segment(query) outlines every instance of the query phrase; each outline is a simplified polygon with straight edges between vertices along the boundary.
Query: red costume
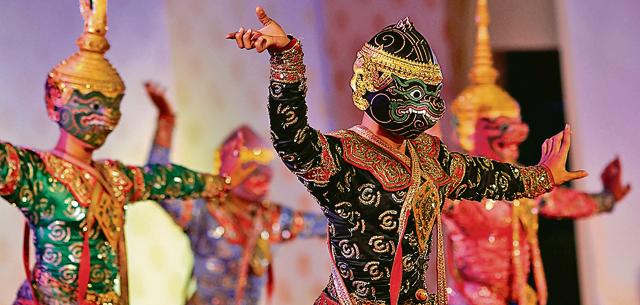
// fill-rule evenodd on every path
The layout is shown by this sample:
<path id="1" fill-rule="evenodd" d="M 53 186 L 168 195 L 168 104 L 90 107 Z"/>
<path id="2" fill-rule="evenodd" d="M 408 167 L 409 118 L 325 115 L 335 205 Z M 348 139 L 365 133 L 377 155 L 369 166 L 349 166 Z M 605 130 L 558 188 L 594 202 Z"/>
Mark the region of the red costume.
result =
<path id="1" fill-rule="evenodd" d="M 553 191 L 534 200 L 522 199 L 511 202 L 485 199 L 481 202 L 467 200 L 447 202 L 442 219 L 447 232 L 450 297 L 450 304 L 486 305 L 527 304 L 546 304 L 547 289 L 537 236 L 538 216 L 575 218 L 586 217 L 605 211 L 610 211 L 614 205 L 626 192 L 620 185 L 619 164 L 617 160 L 608 166 L 603 175 L 605 191 L 598 194 L 588 194 L 567 188 L 558 187 Z M 505 162 L 516 162 L 519 154 L 518 145 L 525 140 L 528 134 L 528 125 L 521 122 L 519 104 L 495 83 L 497 72 L 492 66 L 491 52 L 488 42 L 488 16 L 486 0 L 479 0 L 477 6 L 478 38 L 474 63 L 470 76 L 472 83 L 453 103 L 452 110 L 456 118 L 458 135 L 461 147 L 472 154 L 491 158 Z M 526 283 L 532 267 L 537 292 Z"/>

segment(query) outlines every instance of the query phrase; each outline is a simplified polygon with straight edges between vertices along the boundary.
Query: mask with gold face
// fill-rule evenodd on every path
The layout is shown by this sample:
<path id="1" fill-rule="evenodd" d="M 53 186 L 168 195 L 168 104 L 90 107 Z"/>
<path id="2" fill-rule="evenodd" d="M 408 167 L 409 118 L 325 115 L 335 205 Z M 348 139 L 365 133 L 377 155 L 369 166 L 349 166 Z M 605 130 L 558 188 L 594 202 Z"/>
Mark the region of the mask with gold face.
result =
<path id="1" fill-rule="evenodd" d="M 386 27 L 377 34 L 358 52 L 354 67 L 354 75 L 351 82 L 354 104 L 360 109 L 364 111 L 377 123 L 387 131 L 403 139 L 413 139 L 435 125 L 444 113 L 445 105 L 440 95 L 442 87 L 442 74 L 436 58 L 426 40 L 414 27 L 407 18 L 395 24 Z"/>
<path id="2" fill-rule="evenodd" d="M 106 33 L 106 0 L 80 0 L 80 5 L 85 24 L 83 34 L 77 41 L 79 50 L 68 58 L 64 60 L 49 73 L 45 87 L 45 100 L 49 117 L 59 125 L 61 129 L 82 141 L 92 148 L 98 148 L 104 144 L 107 137 L 117 125 L 120 119 L 120 103 L 124 95 L 125 88 L 124 83 L 115 69 L 103 55 L 109 48 L 109 44 L 105 37 Z"/>

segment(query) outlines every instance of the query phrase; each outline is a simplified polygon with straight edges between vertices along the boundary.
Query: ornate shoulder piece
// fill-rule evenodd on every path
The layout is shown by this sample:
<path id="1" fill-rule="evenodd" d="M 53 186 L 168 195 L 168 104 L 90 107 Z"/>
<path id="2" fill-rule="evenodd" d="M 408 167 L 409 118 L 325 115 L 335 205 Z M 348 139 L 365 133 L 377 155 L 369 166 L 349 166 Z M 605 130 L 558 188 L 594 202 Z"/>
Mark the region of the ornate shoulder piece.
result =
<path id="1" fill-rule="evenodd" d="M 343 156 L 346 162 L 356 167 L 370 172 L 381 184 L 384 189 L 391 192 L 401 190 L 407 188 L 411 183 L 411 172 L 410 167 L 407 162 L 401 161 L 400 157 L 375 144 L 370 139 L 366 138 L 354 131 L 343 131 L 336 133 L 340 137 L 343 148 Z"/>
<path id="2" fill-rule="evenodd" d="M 320 147 L 321 161 L 318 165 L 303 172 L 298 175 L 306 181 L 313 182 L 319 184 L 324 184 L 328 183 L 330 178 L 338 172 L 338 168 L 332 155 L 331 152 L 328 141 L 325 135 L 317 131 L 318 137 L 318 141 L 317 145 Z"/>
<path id="3" fill-rule="evenodd" d="M 91 201 L 91 189 L 96 183 L 95 178 L 88 173 L 84 173 L 80 170 L 74 167 L 73 164 L 48 152 L 41 152 L 40 156 L 44 162 L 46 171 L 53 177 L 65 186 L 67 189 L 80 204 L 85 207 L 88 207 Z"/>
<path id="4" fill-rule="evenodd" d="M 445 172 L 438 160 L 438 156 L 440 152 L 441 142 L 437 137 L 425 133 L 410 142 L 415 146 L 423 173 L 431 178 L 437 186 L 441 186 L 449 184 L 452 180 L 451 174 Z"/>
<path id="5" fill-rule="evenodd" d="M 20 179 L 20 161 L 19 157 L 18 152 L 15 147 L 10 144 L 6 143 L 0 143 L 0 144 L 4 144 L 4 149 L 0 151 L 0 162 L 4 162 L 7 164 L 8 170 L 5 177 L 0 177 L 0 195 L 7 195 L 11 194 L 16 190 L 18 183 Z"/>
<path id="6" fill-rule="evenodd" d="M 113 160 L 103 160 L 96 162 L 95 166 L 102 175 L 102 176 L 111 187 L 112 193 L 116 198 L 118 202 L 120 202 L 124 205 L 127 199 L 126 196 L 131 190 L 134 184 L 129 178 L 124 171 L 125 167 L 121 162 Z"/>

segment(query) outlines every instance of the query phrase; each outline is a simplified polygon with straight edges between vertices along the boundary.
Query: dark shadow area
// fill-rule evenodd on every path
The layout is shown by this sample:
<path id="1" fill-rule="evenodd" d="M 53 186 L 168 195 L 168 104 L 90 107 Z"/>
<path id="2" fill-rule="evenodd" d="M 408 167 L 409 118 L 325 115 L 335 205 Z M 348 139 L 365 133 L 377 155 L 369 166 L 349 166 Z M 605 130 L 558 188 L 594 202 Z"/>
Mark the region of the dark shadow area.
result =
<path id="1" fill-rule="evenodd" d="M 560 70 L 559 55 L 557 51 L 532 51 L 530 52 L 508 52 L 501 55 L 505 69 L 502 78 L 506 90 L 520 103 L 523 120 L 530 125 L 530 134 L 527 140 L 520 146 L 521 154 L 519 162 L 527 165 L 538 164 L 540 157 L 541 145 L 545 139 L 564 129 L 564 117 L 562 87 Z M 549 289 L 549 300 L 548 305 L 580 305 L 579 286 L 573 220 L 565 220 L 547 219 L 540 217 L 539 241 Z"/>

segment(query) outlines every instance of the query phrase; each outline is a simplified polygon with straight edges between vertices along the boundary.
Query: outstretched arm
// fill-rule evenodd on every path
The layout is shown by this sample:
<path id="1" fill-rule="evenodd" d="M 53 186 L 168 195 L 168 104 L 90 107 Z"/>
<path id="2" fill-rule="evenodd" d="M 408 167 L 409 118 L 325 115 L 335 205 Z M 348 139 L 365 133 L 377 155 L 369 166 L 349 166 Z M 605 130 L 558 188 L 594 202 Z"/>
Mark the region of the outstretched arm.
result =
<path id="1" fill-rule="evenodd" d="M 539 166 L 521 167 L 484 158 L 470 156 L 458 153 L 449 153 L 443 144 L 439 156 L 439 160 L 451 177 L 447 192 L 448 196 L 453 199 L 467 199 L 479 201 L 483 198 L 499 200 L 513 200 L 524 197 L 534 198 L 548 192 L 555 186 L 574 179 L 578 179 L 588 175 L 583 171 L 567 172 L 566 167 L 566 161 L 570 143 L 570 129 L 567 125 L 564 131 L 547 140 L 543 145 L 543 154 Z"/>
<path id="2" fill-rule="evenodd" d="M 149 81 L 143 85 L 150 99 L 158 111 L 157 123 L 151 150 L 149 155 L 148 164 L 154 164 L 165 165 L 170 164 L 170 154 L 172 146 L 172 139 L 175 122 L 175 116 L 171 104 L 166 96 L 166 91 L 157 84 Z M 193 200 L 166 199 L 158 202 L 161 206 L 174 221 L 178 225 L 184 230 L 188 230 L 191 223 L 193 213 L 196 206 L 200 207 L 202 205 L 200 202 Z"/>
<path id="3" fill-rule="evenodd" d="M 148 161 L 148 164 L 168 164 L 170 161 L 170 153 L 171 149 L 173 132 L 175 123 L 175 116 L 171 105 L 166 97 L 165 90 L 161 88 L 158 84 L 150 82 L 144 82 L 145 90 L 158 111 L 157 123 L 152 146 Z"/>
<path id="4" fill-rule="evenodd" d="M 601 212 L 608 212 L 613 209 L 615 202 L 612 194 L 605 192 L 593 194 L 586 193 L 569 188 L 559 187 L 552 191 L 538 198 L 538 202 L 540 214 L 547 217 L 562 218 L 577 218 L 588 217 Z"/>
<path id="5" fill-rule="evenodd" d="M 133 182 L 133 187 L 129 195 L 129 202 L 148 200 L 160 201 L 167 199 L 181 199 L 202 198 L 207 199 L 216 198 L 223 195 L 226 190 L 227 182 L 224 177 L 220 176 L 196 172 L 181 166 L 172 164 L 164 165 L 151 164 L 143 167 L 128 166 L 126 171 L 127 175 Z"/>
<path id="6" fill-rule="evenodd" d="M 616 158 L 608 164 L 601 175 L 604 188 L 603 192 L 594 194 L 590 194 L 568 188 L 557 188 L 553 191 L 539 198 L 540 211 L 542 215 L 549 217 L 577 218 L 586 217 L 603 212 L 611 212 L 616 204 L 626 196 L 630 190 L 630 185 L 623 185 L 622 180 L 621 165 L 619 159 Z"/>
<path id="7" fill-rule="evenodd" d="M 295 238 L 322 238 L 326 237 L 327 227 L 327 220 L 323 214 L 311 213 L 305 213 L 283 206 L 269 203 L 265 204 L 267 217 L 272 225 L 271 238 L 272 242 L 282 242 L 291 240 Z"/>
<path id="8" fill-rule="evenodd" d="M 327 139 L 323 134 L 309 126 L 307 118 L 305 71 L 302 48 L 300 42 L 296 39 L 287 37 L 285 32 L 275 21 L 268 17 L 262 8 L 256 8 L 257 17 L 264 27 L 257 31 L 242 28 L 238 31 L 227 35 L 226 39 L 235 39 L 239 48 L 248 49 L 256 49 L 258 53 L 268 49 L 271 56 L 271 62 L 269 107 L 272 141 L 282 160 L 291 171 L 307 183 L 326 184 L 333 175 L 338 171 L 334 156 L 330 150 Z"/>

